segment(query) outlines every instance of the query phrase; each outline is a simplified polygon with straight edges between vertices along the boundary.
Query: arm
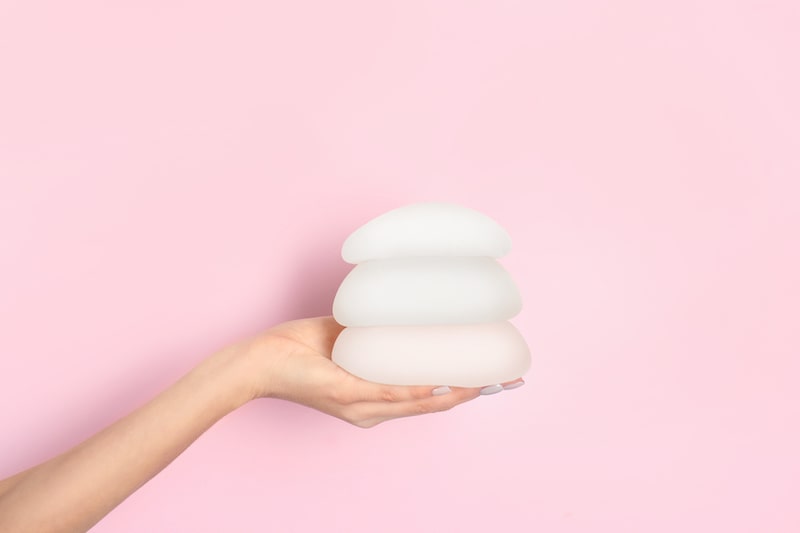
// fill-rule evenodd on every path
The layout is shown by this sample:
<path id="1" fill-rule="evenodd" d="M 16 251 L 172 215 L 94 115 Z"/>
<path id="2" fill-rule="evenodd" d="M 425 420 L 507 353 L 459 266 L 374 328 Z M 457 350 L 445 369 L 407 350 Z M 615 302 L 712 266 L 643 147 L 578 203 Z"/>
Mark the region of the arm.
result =
<path id="1" fill-rule="evenodd" d="M 341 327 L 330 318 L 316 318 L 285 323 L 255 338 L 225 349 L 209 357 L 177 382 L 145 405 L 74 448 L 47 462 L 0 482 L 0 531 L 53 532 L 85 531 L 166 466 L 204 432 L 224 416 L 250 400 L 262 397 L 282 398 L 309 406 L 361 427 L 371 427 L 388 419 L 445 410 L 478 396 L 479 389 L 454 388 L 446 394 L 432 395 L 433 387 L 403 387 L 374 384 L 354 377 L 330 361 L 330 350 Z"/>
<path id="2" fill-rule="evenodd" d="M 244 403 L 246 399 L 237 385 L 237 374 L 243 371 L 244 360 L 237 359 L 233 353 L 222 352 L 211 357 L 147 404 L 69 451 L 43 464 L 10 478 L 6 492 L 0 495 L 0 531 L 85 531 L 123 500 L 166 466 L 205 431 L 226 414 Z"/>

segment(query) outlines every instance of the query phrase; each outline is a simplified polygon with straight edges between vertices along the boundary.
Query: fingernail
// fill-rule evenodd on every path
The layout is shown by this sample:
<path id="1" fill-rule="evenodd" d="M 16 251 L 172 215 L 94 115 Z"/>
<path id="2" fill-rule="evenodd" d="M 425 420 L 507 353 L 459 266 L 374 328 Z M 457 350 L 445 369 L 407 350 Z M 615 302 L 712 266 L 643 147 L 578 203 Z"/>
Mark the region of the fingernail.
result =
<path id="1" fill-rule="evenodd" d="M 489 395 L 498 393 L 503 390 L 503 386 L 500 384 L 496 384 L 494 385 L 486 386 L 480 390 L 480 395 Z"/>
<path id="2" fill-rule="evenodd" d="M 432 395 L 437 396 L 443 395 L 451 392 L 451 388 L 448 386 L 441 386 L 432 390 Z"/>
<path id="3" fill-rule="evenodd" d="M 503 389 L 506 390 L 512 390 L 520 387 L 524 385 L 525 384 L 524 380 L 521 380 L 521 381 L 509 384 L 504 386 Z"/>

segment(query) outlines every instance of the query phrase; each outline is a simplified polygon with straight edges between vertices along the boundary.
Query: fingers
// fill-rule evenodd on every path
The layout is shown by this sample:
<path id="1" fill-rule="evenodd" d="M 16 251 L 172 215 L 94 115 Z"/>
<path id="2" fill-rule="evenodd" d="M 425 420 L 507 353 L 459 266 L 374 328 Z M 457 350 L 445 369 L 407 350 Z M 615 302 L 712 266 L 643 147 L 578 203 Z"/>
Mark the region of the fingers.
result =
<path id="1" fill-rule="evenodd" d="M 353 392 L 353 400 L 358 401 L 387 402 L 401 402 L 413 400 L 423 400 L 431 396 L 448 395 L 452 389 L 447 386 L 403 386 L 383 385 L 361 380 L 360 379 L 357 388 Z M 515 380 L 498 384 L 474 388 L 485 395 L 517 388 L 525 384 L 521 377 Z"/>
<path id="2" fill-rule="evenodd" d="M 496 394 L 505 390 L 512 390 L 521 386 L 524 385 L 524 381 L 520 378 L 513 381 L 485 386 L 486 387 L 481 388 L 480 393 L 482 395 L 489 395 Z"/>
<path id="3" fill-rule="evenodd" d="M 403 386 L 379 384 L 361 380 L 357 386 L 356 395 L 361 401 L 394 403 L 415 400 L 421 400 L 440 395 L 451 389 L 445 386 Z"/>
<path id="4" fill-rule="evenodd" d="M 353 423 L 361 427 L 371 427 L 381 422 L 391 419 L 446 411 L 458 405 L 477 398 L 480 394 L 480 388 L 450 388 L 450 391 L 444 394 L 435 395 L 431 394 L 431 387 L 405 387 L 411 389 L 423 389 L 427 392 L 425 397 L 399 401 L 383 401 L 361 402 L 349 406 L 346 416 Z M 417 391 L 409 391 L 414 395 Z"/>
<path id="5" fill-rule="evenodd" d="M 521 378 L 519 378 L 513 381 L 509 382 L 507 382 L 502 384 L 504 390 L 509 391 L 507 390 L 512 390 L 520 387 L 524 385 L 525 381 Z"/>
<path id="6" fill-rule="evenodd" d="M 352 380 L 349 387 L 338 389 L 347 391 L 346 397 L 339 397 L 340 408 L 339 417 L 359 427 L 368 428 L 391 419 L 445 411 L 483 395 L 488 395 L 520 387 L 525 383 L 521 378 L 511 381 L 483 387 L 413 386 L 399 386 L 374 383 L 349 375 Z"/>

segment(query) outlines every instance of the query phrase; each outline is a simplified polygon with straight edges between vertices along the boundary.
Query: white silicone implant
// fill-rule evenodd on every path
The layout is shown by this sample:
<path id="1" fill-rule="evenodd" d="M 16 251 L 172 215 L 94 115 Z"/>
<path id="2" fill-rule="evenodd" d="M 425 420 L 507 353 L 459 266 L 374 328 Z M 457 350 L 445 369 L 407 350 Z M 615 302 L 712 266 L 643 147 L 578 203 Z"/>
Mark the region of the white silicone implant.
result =
<path id="1" fill-rule="evenodd" d="M 351 234 L 342 245 L 342 257 L 346 262 L 356 264 L 369 260 L 399 257 L 430 257 L 453 256 L 464 257 L 481 256 L 498 258 L 505 255 L 511 250 L 511 239 L 507 232 L 495 221 L 483 213 L 457 205 L 445 203 L 418 203 L 392 210 L 371 220 Z"/>
<path id="2" fill-rule="evenodd" d="M 385 326 L 345 328 L 336 341 L 336 363 L 355 375 L 374 382 L 403 385 L 438 384 L 467 387 L 477 387 L 514 380 L 524 374 L 530 367 L 530 354 L 525 341 L 513 325 L 506 321 L 486 324 L 435 326 Z"/>
<path id="3" fill-rule="evenodd" d="M 357 265 L 342 282 L 333 304 L 333 311 L 338 323 L 347 326 L 463 324 L 491 322 L 506 320 L 518 314 L 521 308 L 520 295 L 511 277 L 500 264 L 489 258 L 414 257 L 370 261 Z"/>
<path id="4" fill-rule="evenodd" d="M 512 381 L 526 372 L 530 365 L 530 352 L 522 336 L 508 321 L 522 309 L 520 295 L 508 273 L 494 259 L 510 251 L 510 237 L 499 224 L 484 214 L 461 206 L 439 203 L 423 203 L 399 208 L 377 217 L 357 230 L 345 241 L 342 252 L 345 261 L 358 264 L 341 284 L 333 305 L 334 318 L 346 328 L 337 339 L 332 354 L 333 361 L 355 375 L 371 381 L 403 385 L 445 385 L 474 387 Z"/>

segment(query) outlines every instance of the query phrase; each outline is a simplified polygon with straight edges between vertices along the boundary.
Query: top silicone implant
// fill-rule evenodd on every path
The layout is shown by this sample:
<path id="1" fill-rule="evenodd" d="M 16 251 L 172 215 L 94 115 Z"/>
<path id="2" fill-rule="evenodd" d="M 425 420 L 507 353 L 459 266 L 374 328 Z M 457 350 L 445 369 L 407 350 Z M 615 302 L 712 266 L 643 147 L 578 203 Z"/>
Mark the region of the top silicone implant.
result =
<path id="1" fill-rule="evenodd" d="M 346 262 L 355 264 L 371 260 L 404 257 L 490 257 L 497 258 L 507 254 L 511 248 L 511 238 L 502 226 L 488 216 L 472 209 L 448 203 L 419 203 L 398 208 L 372 219 L 349 236 L 342 246 L 342 257 Z"/>

